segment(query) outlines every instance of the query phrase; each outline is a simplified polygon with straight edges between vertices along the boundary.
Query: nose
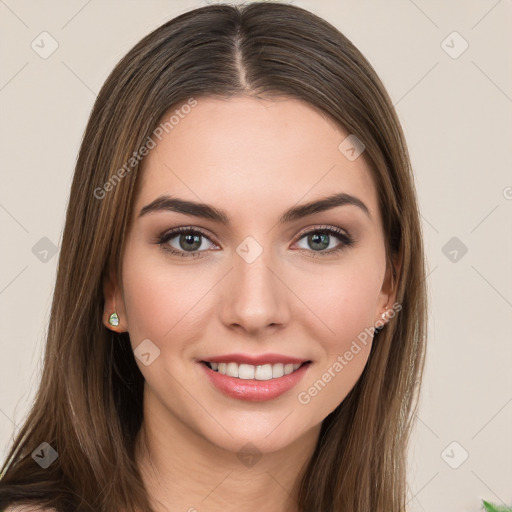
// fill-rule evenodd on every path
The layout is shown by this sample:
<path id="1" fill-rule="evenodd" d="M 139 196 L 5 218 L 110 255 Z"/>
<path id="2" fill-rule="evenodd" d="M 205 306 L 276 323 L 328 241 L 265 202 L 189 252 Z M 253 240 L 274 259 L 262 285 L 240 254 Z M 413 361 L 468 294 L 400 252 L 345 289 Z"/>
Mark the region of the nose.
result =
<path id="1" fill-rule="evenodd" d="M 279 267 L 272 263 L 264 250 L 263 252 L 255 261 L 249 262 L 245 260 L 236 253 L 233 258 L 233 267 L 224 281 L 224 288 L 222 292 L 221 315 L 224 325 L 231 329 L 236 328 L 254 336 L 264 335 L 267 331 L 282 328 L 289 323 L 290 313 L 288 300 L 291 293 L 284 283 L 284 276 L 280 276 Z"/>

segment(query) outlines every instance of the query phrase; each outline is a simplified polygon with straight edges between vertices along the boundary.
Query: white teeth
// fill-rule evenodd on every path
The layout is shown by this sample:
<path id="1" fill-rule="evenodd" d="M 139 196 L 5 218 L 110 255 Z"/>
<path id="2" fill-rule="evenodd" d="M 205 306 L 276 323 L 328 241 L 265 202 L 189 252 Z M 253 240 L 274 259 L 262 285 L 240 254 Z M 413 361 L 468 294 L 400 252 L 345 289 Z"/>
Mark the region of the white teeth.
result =
<path id="1" fill-rule="evenodd" d="M 227 364 L 226 373 L 224 373 L 228 376 L 234 377 L 238 377 L 239 375 L 238 370 L 238 366 L 236 363 L 232 362 L 228 363 Z"/>
<path id="2" fill-rule="evenodd" d="M 240 364 L 238 369 L 238 373 L 236 376 L 241 379 L 254 379 L 255 377 L 255 367 L 251 365 L 245 364 Z"/>
<path id="3" fill-rule="evenodd" d="M 281 363 L 277 363 L 272 366 L 272 377 L 274 378 L 278 378 L 283 376 L 284 374 L 284 365 Z"/>
<path id="4" fill-rule="evenodd" d="M 268 380 L 272 379 L 273 372 L 272 369 L 272 365 L 268 364 L 257 366 L 256 367 L 255 372 L 255 376 L 254 376 L 256 380 Z"/>
<path id="5" fill-rule="evenodd" d="M 245 380 L 249 379 L 264 380 L 269 380 L 273 378 L 278 378 L 291 373 L 299 368 L 302 364 L 285 364 L 281 363 L 260 365 L 256 366 L 247 364 L 238 364 L 234 362 L 224 363 L 217 363 L 211 362 L 210 365 L 213 370 L 225 375 Z"/>

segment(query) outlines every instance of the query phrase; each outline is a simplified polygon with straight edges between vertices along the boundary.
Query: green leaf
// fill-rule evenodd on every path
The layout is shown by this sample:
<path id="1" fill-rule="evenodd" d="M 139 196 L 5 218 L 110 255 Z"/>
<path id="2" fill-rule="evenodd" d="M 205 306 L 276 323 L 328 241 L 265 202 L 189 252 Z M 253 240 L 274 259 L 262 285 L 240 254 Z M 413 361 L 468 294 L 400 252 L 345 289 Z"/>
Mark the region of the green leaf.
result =
<path id="1" fill-rule="evenodd" d="M 497 505 L 492 504 L 484 500 L 482 500 L 484 507 L 487 512 L 512 512 L 512 507 Z"/>

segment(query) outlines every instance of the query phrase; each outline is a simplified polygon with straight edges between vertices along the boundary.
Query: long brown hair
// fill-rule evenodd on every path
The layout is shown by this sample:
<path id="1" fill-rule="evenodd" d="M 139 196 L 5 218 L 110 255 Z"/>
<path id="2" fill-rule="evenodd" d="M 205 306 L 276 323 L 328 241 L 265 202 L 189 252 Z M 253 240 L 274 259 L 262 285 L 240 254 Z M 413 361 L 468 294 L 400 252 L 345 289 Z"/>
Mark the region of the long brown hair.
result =
<path id="1" fill-rule="evenodd" d="M 378 333 L 366 366 L 358 382 L 339 406 L 324 420 L 314 454 L 297 484 L 300 512 L 403 512 L 406 498 L 406 450 L 417 403 L 424 362 L 426 335 L 426 300 L 424 254 L 414 182 L 404 135 L 392 104 L 374 69 L 353 44 L 332 25 L 301 7 L 261 1 L 243 6 L 214 5 L 195 9 L 172 19 L 141 40 L 115 67 L 99 93 L 88 122 L 79 153 L 69 199 L 48 332 L 41 383 L 33 406 L 10 451 L 0 479 L 0 509 L 14 502 L 31 502 L 55 507 L 59 511 L 119 511 L 152 510 L 135 461 L 135 440 L 141 426 L 144 379 L 136 364 L 128 333 L 114 334 L 103 325 L 103 282 L 111 269 L 120 270 L 123 242 L 131 211 L 140 163 L 134 156 L 145 145 L 170 107 L 207 96 L 282 94 L 305 100 L 363 141 L 378 193 L 388 255 L 400 255 L 402 265 L 396 279 L 396 300 L 402 307 L 401 312 Z M 44 441 L 57 451 L 59 457 L 45 470 L 30 456 Z"/>

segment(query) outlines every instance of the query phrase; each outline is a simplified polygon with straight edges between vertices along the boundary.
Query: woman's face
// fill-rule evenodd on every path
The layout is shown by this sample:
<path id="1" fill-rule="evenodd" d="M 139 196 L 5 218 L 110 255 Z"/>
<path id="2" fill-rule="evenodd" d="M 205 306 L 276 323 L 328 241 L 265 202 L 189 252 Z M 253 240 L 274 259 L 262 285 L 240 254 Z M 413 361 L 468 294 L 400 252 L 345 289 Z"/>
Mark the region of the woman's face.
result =
<path id="1" fill-rule="evenodd" d="M 368 333 L 391 301 L 383 232 L 376 190 L 366 161 L 340 144 L 349 135 L 305 102 L 294 99 L 260 99 L 237 97 L 226 99 L 198 98 L 195 107 L 183 109 L 145 159 L 123 257 L 122 274 L 114 301 L 120 320 L 119 330 L 128 331 L 145 382 L 145 414 L 234 452 L 250 442 L 263 453 L 284 448 L 315 427 L 341 403 L 361 375 L 373 342 Z M 348 199 L 328 208 L 300 207 L 341 193 Z M 228 376 L 212 370 L 204 363 L 223 360 Z M 278 377 L 294 363 L 309 362 L 287 376 Z M 105 319 L 114 309 L 112 294 L 107 297 Z M 169 201 L 178 199 L 194 205 L 177 206 Z M 169 233 L 177 228 L 187 228 L 188 232 Z"/>

